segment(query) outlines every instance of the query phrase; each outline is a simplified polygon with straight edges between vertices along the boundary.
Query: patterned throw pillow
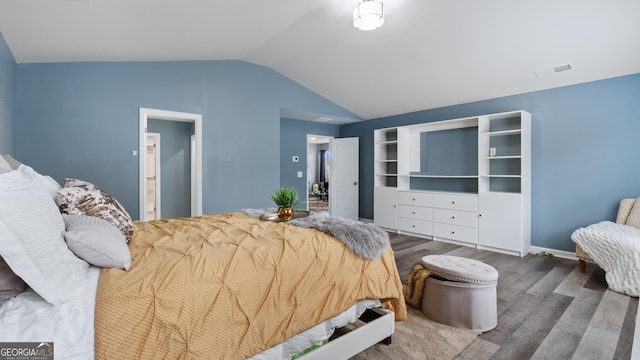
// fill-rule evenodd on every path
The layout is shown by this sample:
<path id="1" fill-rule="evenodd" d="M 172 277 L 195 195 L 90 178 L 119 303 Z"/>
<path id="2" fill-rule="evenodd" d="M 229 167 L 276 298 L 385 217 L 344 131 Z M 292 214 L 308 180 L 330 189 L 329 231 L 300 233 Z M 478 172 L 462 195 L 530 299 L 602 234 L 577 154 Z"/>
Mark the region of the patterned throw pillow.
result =
<path id="1" fill-rule="evenodd" d="M 125 237 L 127 243 L 129 242 L 133 233 L 133 225 L 131 217 L 117 200 L 105 191 L 93 184 L 80 180 L 67 178 L 64 187 L 58 191 L 57 198 L 57 204 L 62 214 L 95 216 L 105 220 L 116 226 L 122 233 Z"/>

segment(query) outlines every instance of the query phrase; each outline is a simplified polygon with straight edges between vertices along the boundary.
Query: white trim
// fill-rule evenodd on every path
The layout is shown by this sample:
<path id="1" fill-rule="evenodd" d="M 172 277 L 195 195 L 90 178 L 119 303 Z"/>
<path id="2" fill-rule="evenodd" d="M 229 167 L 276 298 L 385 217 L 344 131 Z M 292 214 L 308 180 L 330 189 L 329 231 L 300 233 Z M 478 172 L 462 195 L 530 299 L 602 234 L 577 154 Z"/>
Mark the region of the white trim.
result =
<path id="1" fill-rule="evenodd" d="M 196 178 L 198 172 L 196 171 L 197 167 L 196 162 L 196 144 L 195 135 L 191 135 L 190 140 L 191 177 L 191 192 L 190 190 L 191 198 L 191 214 L 197 214 L 197 203 L 196 199 L 198 198 L 198 193 L 196 187 L 197 183 Z"/>
<path id="2" fill-rule="evenodd" d="M 196 154 L 195 158 L 196 166 L 196 195 L 196 212 L 192 216 L 202 215 L 202 115 L 198 114 L 143 108 L 139 108 L 139 190 L 139 213 L 140 219 L 144 219 L 146 212 L 146 203 L 144 194 L 146 194 L 146 183 L 144 174 L 146 173 L 146 156 L 142 156 L 146 153 L 146 142 L 147 122 L 148 118 L 164 120 L 190 122 L 194 123 L 195 137 L 195 146 Z"/>
<path id="3" fill-rule="evenodd" d="M 536 254 L 542 252 L 546 252 L 551 254 L 555 257 L 568 259 L 575 260 L 577 261 L 576 254 L 575 252 L 571 252 L 559 250 L 540 247 L 535 246 L 531 246 L 529 252 L 532 254 Z"/>

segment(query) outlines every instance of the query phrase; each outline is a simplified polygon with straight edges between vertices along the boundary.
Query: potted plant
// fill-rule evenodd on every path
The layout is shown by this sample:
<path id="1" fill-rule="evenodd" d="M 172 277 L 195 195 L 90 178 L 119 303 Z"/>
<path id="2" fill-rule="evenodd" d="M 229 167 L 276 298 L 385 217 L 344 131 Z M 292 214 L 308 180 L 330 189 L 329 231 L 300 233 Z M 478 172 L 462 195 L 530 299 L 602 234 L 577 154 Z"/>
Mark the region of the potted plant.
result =
<path id="1" fill-rule="evenodd" d="M 292 218 L 294 213 L 293 207 L 304 202 L 299 199 L 296 189 L 292 187 L 283 187 L 271 193 L 270 197 L 278 207 L 278 215 L 279 219 L 284 221 L 288 220 Z"/>

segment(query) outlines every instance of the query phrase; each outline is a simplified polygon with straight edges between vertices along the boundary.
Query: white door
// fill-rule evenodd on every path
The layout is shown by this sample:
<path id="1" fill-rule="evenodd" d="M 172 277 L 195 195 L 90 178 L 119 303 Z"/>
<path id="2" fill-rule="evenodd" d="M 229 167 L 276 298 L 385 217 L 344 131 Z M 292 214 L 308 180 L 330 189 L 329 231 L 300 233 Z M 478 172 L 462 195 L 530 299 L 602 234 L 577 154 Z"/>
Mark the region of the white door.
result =
<path id="1" fill-rule="evenodd" d="M 147 188 L 147 213 L 145 221 L 149 221 L 159 219 L 161 218 L 160 205 L 161 207 L 161 181 L 160 176 L 161 172 L 160 153 L 160 133 L 147 133 L 147 147 L 146 151 L 147 161 L 147 170 L 146 174 Z"/>
<path id="2" fill-rule="evenodd" d="M 330 215 L 357 220 L 359 216 L 359 138 L 338 138 L 330 140 L 330 167 L 331 171 L 329 183 L 329 199 Z"/>

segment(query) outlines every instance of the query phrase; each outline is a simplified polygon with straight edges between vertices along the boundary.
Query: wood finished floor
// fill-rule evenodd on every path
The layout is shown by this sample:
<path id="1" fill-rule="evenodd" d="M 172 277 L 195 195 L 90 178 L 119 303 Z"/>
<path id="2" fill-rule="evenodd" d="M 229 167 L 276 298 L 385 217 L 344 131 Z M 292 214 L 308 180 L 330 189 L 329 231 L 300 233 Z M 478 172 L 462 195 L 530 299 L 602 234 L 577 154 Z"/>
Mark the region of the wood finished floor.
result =
<path id="1" fill-rule="evenodd" d="M 391 243 L 403 284 L 407 282 L 409 271 L 423 256 L 433 254 L 447 254 L 475 259 L 491 265 L 500 273 L 497 289 L 498 301 L 498 327 L 481 335 L 456 358 L 461 360 L 504 359 L 630 359 L 638 299 L 607 290 L 603 269 L 588 263 L 586 273 L 580 273 L 577 261 L 545 256 L 529 255 L 523 258 L 404 235 L 390 234 Z"/>

